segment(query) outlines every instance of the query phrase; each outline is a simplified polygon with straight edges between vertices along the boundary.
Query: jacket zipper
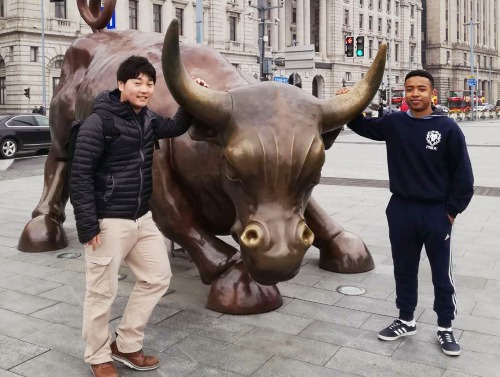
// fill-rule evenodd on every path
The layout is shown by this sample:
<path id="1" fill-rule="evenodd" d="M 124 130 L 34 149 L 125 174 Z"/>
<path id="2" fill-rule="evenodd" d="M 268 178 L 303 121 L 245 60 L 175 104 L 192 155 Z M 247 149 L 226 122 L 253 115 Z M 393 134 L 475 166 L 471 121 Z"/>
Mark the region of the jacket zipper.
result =
<path id="1" fill-rule="evenodd" d="M 143 145 L 143 128 L 140 123 L 140 121 L 135 113 L 136 112 L 133 112 L 134 118 L 137 126 L 138 126 L 140 133 L 140 147 L 141 163 L 139 171 L 140 177 L 140 185 L 138 199 L 138 204 L 136 212 L 134 216 L 136 220 L 138 219 L 138 215 L 141 205 L 141 199 L 143 184 L 143 180 L 142 167 L 144 162 Z"/>

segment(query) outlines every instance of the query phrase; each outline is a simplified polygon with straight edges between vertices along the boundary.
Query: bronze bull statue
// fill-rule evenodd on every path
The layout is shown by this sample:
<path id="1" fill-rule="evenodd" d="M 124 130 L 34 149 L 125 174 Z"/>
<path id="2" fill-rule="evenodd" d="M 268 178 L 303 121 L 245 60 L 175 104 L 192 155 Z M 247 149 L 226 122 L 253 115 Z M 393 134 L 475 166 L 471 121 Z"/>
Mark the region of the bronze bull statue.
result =
<path id="1" fill-rule="evenodd" d="M 173 20 L 162 42 L 160 35 L 132 31 L 95 33 L 76 40 L 65 54 L 60 83 L 50 105 L 50 124 L 53 141 L 46 163 L 43 194 L 19 240 L 19 251 L 42 252 L 67 247 L 67 239 L 63 225 L 68 194 L 65 163 L 57 159 L 63 154 L 72 121 L 89 116 L 95 96 L 101 91 L 116 88 L 116 70 L 121 61 L 133 54 L 146 56 L 156 68 L 158 80 L 155 95 L 148 106 L 162 115 L 173 116 L 179 104 L 196 117 L 187 135 L 163 141 L 154 156 L 153 175 L 154 189 L 150 204 L 154 219 L 162 233 L 187 251 L 198 268 L 202 282 L 212 285 L 207 307 L 220 312 L 243 314 L 257 313 L 275 309 L 283 303 L 275 283 L 293 278 L 299 271 L 304 254 L 312 244 L 320 249 L 320 268 L 335 272 L 356 273 L 374 269 L 374 262 L 363 241 L 337 224 L 311 196 L 312 188 L 319 183 L 325 158 L 325 146 L 330 147 L 344 124 L 362 111 L 377 92 L 384 71 L 386 44 L 382 45 L 370 70 L 359 83 L 346 94 L 327 100 L 320 100 L 292 85 L 256 81 L 243 75 L 215 50 L 201 45 L 179 45 L 177 20 Z M 240 252 L 216 236 L 231 234 L 240 246 Z M 203 78 L 211 89 L 201 87 L 191 79 L 191 75 Z M 90 17 L 81 11 L 86 20 Z"/>

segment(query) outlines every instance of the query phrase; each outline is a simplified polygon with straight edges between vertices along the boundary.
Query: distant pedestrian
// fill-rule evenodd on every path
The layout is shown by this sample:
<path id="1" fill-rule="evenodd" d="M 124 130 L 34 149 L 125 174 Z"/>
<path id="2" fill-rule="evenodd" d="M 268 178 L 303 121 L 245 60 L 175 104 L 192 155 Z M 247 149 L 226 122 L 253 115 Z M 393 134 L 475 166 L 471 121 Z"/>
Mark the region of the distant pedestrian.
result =
<path id="1" fill-rule="evenodd" d="M 378 109 L 378 117 L 381 118 L 383 117 L 385 113 L 384 112 L 384 105 L 382 104 L 381 103 Z"/>
<path id="2" fill-rule="evenodd" d="M 437 315 L 437 337 L 444 354 L 458 356 L 461 350 L 452 330 L 452 321 L 456 315 L 456 300 L 451 249 L 452 225 L 457 215 L 465 210 L 473 196 L 473 174 L 464 136 L 457 124 L 444 114 L 432 111 L 432 94 L 434 90 L 434 80 L 431 74 L 423 70 L 409 72 L 405 79 L 406 98 L 409 108 L 408 112 L 395 112 L 382 118 L 370 119 L 359 116 L 348 124 L 349 128 L 363 137 L 386 142 L 391 198 L 386 211 L 388 221 L 396 287 L 396 305 L 399 310 L 399 317 L 391 325 L 379 332 L 378 338 L 389 341 L 417 333 L 414 312 L 417 304 L 418 276 L 421 249 L 424 244 L 431 268 L 435 295 L 433 308 Z M 342 94 L 346 91 L 344 87 L 336 93 Z"/>
<path id="3" fill-rule="evenodd" d="M 32 113 L 38 113 L 38 111 L 39 111 L 37 107 L 35 106 L 32 111 Z"/>
<path id="4" fill-rule="evenodd" d="M 46 111 L 44 107 L 42 106 L 40 106 L 38 110 L 38 114 L 42 115 L 46 115 Z"/>

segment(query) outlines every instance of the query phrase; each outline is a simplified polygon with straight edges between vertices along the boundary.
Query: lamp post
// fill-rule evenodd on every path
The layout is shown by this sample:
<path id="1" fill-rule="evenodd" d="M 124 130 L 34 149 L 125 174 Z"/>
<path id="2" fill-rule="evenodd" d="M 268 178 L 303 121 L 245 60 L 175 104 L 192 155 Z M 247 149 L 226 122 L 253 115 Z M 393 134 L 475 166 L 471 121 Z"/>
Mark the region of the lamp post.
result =
<path id="1" fill-rule="evenodd" d="M 465 26 L 470 26 L 470 58 L 471 76 L 474 76 L 474 25 L 479 25 L 479 22 L 473 22 L 472 17 L 468 23 L 464 23 Z M 471 92 L 471 96 L 473 95 L 475 86 L 477 88 L 477 83 L 476 81 L 476 85 L 470 86 Z M 474 109 L 473 98 L 471 99 L 472 109 L 472 114 L 474 114 Z M 477 115 L 477 106 L 476 108 L 476 117 Z M 479 60 L 478 62 L 478 67 L 479 69 Z M 476 79 L 477 81 L 477 76 Z"/>
<path id="2" fill-rule="evenodd" d="M 476 102 L 475 109 L 476 107 L 475 116 L 474 113 L 474 93 L 472 89 L 475 86 L 471 86 L 471 114 L 472 120 L 477 119 L 477 115 L 478 99 L 479 97 L 477 92 L 476 94 Z M 467 60 L 459 58 L 451 58 L 446 62 L 450 65 L 452 60 L 456 60 L 461 61 L 465 63 L 469 63 Z M 476 67 L 476 80 L 478 79 L 479 73 L 479 62 L 478 60 Z M 472 75 L 474 75 L 474 68 L 472 65 L 471 68 Z M 477 81 L 476 84 L 477 86 Z"/>
<path id="3" fill-rule="evenodd" d="M 198 44 L 202 44 L 203 40 L 203 0 L 197 0 L 196 7 L 196 41 Z"/>
<path id="4" fill-rule="evenodd" d="M 284 6 L 284 0 L 280 0 L 280 5 L 274 6 L 264 6 L 264 0 L 258 0 L 258 5 L 252 5 L 252 0 L 249 0 L 249 6 L 258 10 L 259 32 L 259 38 L 260 72 L 260 81 L 264 81 L 265 78 L 264 73 L 264 66 L 265 44 L 265 27 L 266 23 L 265 12 L 268 10 L 273 9 L 280 8 Z"/>
<path id="5" fill-rule="evenodd" d="M 46 91 L 45 70 L 45 43 L 44 22 L 44 0 L 41 0 L 41 38 L 42 60 L 42 105 L 44 109 L 45 111 L 46 109 Z"/>

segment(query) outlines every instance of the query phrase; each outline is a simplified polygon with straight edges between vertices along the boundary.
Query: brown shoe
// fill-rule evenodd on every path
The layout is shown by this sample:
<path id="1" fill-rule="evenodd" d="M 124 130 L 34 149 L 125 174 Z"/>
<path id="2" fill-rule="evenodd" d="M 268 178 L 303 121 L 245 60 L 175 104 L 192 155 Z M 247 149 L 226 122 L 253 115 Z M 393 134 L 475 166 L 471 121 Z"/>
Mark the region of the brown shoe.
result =
<path id="1" fill-rule="evenodd" d="M 118 377 L 118 373 L 116 368 L 112 362 L 106 362 L 106 363 L 90 365 L 90 367 L 94 377 Z"/>
<path id="2" fill-rule="evenodd" d="M 155 369 L 159 367 L 159 360 L 157 357 L 145 355 L 142 350 L 130 353 L 124 353 L 119 351 L 117 347 L 116 341 L 111 342 L 111 350 L 112 354 L 111 357 L 115 360 L 121 362 L 127 366 L 133 369 L 141 371 L 146 371 Z"/>

